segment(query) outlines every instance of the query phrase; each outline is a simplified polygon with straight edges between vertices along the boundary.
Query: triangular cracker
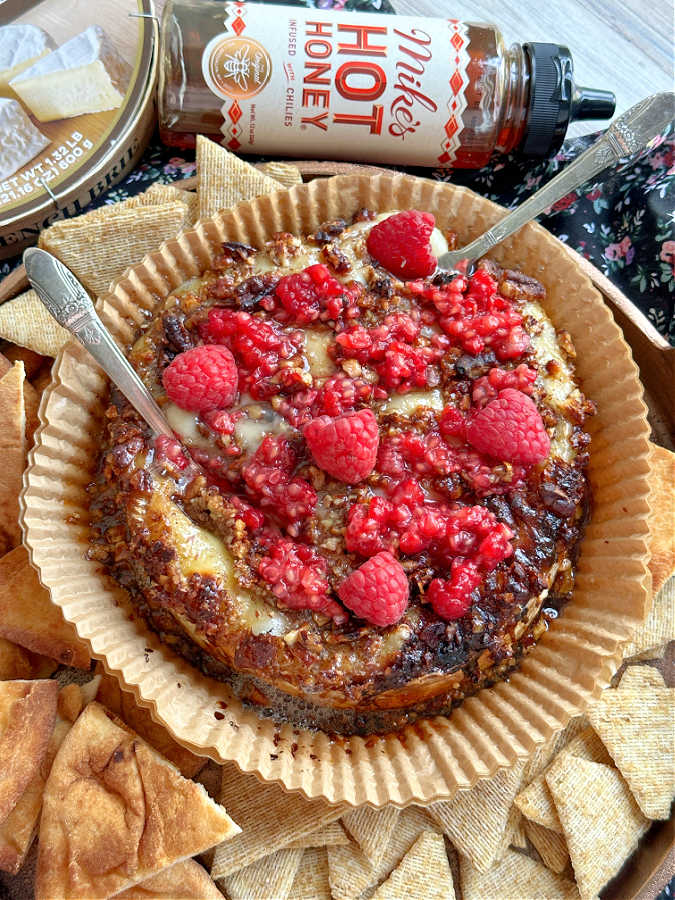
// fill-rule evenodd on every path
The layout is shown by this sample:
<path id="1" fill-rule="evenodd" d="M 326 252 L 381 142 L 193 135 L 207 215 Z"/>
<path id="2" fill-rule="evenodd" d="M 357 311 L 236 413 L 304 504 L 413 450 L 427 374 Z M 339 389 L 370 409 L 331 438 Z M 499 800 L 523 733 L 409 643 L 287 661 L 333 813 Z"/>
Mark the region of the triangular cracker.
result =
<path id="1" fill-rule="evenodd" d="M 611 755 L 617 767 L 628 784 L 643 813 L 650 819 L 669 819 L 672 799 L 675 795 L 675 751 L 673 742 L 675 729 L 675 689 L 652 687 L 648 675 L 644 684 L 636 688 L 621 686 L 615 690 L 606 690 L 588 712 L 591 723 Z M 634 674 L 634 681 L 640 677 Z"/>
<path id="2" fill-rule="evenodd" d="M 581 898 L 592 898 L 619 869 L 623 863 L 633 852 L 641 835 L 647 830 L 649 822 L 642 814 L 625 781 L 617 770 L 602 764 L 563 754 L 552 765 L 545 775 L 552 794 L 563 829 Z"/>
<path id="3" fill-rule="evenodd" d="M 220 800 L 228 809 L 241 827 L 242 833 L 216 850 L 211 871 L 212 877 L 216 880 L 233 873 L 274 852 L 287 846 L 289 842 L 300 838 L 337 819 L 344 814 L 347 808 L 344 804 L 332 805 L 320 799 L 308 800 L 298 793 L 289 793 L 274 783 L 262 783 L 253 775 L 243 774 L 232 764 L 223 767 Z"/>
<path id="4" fill-rule="evenodd" d="M 513 802 L 521 784 L 526 764 L 518 761 L 514 766 L 498 772 L 493 778 L 481 781 L 472 789 L 460 791 L 452 800 L 431 804 L 428 808 L 429 813 L 441 826 L 459 852 L 469 857 L 474 865 L 481 871 L 486 871 L 492 865 L 503 846 L 502 839 L 507 826 L 514 827 L 517 820 L 512 817 Z"/>
<path id="5" fill-rule="evenodd" d="M 377 890 L 373 896 L 373 900 L 399 900 L 404 897 L 408 900 L 455 900 L 455 895 L 452 877 L 445 848 L 445 842 L 443 836 L 433 832 L 425 831 L 416 841 L 389 877 Z"/>
<path id="6" fill-rule="evenodd" d="M 238 833 L 239 829 L 223 808 L 212 801 L 201 786 L 182 777 L 178 771 L 132 732 L 120 726 L 100 704 L 93 702 L 85 709 L 65 739 L 52 766 L 44 794 L 36 882 L 36 900 L 58 900 L 62 898 L 104 898 L 117 893 Z"/>
<path id="7" fill-rule="evenodd" d="M 21 541 L 21 530 L 19 524 L 19 495 L 21 490 L 23 474 L 26 464 L 26 423 L 23 388 L 25 379 L 23 362 L 16 362 L 12 367 L 0 380 L 0 458 L 2 462 L 0 469 L 0 555 L 19 545 Z"/>
<path id="8" fill-rule="evenodd" d="M 203 867 L 193 860 L 189 859 L 167 868 L 148 879 L 127 889 L 121 893 L 115 895 L 115 900 L 165 900 L 223 900 L 223 896 Z"/>
<path id="9" fill-rule="evenodd" d="M 364 893 L 367 897 L 390 873 L 408 851 L 416 840 L 423 832 L 437 830 L 433 821 L 422 808 L 411 806 L 401 812 L 387 847 L 378 865 L 373 867 L 363 852 L 355 844 L 348 847 L 328 847 L 329 875 L 332 895 L 337 900 L 349 900 Z"/>
<path id="10" fill-rule="evenodd" d="M 55 357 L 70 338 L 70 334 L 56 322 L 47 311 L 36 293 L 31 289 L 0 305 L 0 337 L 50 357 Z"/>
<path id="11" fill-rule="evenodd" d="M 462 896 L 466 900 L 529 900 L 579 900 L 579 893 L 574 882 L 551 871 L 540 863 L 517 851 L 507 850 L 500 862 L 484 873 L 479 872 L 466 857 L 460 856 Z"/>
<path id="12" fill-rule="evenodd" d="M 569 864 L 569 855 L 566 843 L 562 835 L 531 821 L 525 820 L 525 833 L 535 848 L 544 864 L 553 871 L 559 874 L 563 873 Z"/>
<path id="13" fill-rule="evenodd" d="M 272 897 L 276 900 L 286 900 L 289 896 L 297 872 L 304 854 L 303 849 L 281 849 L 220 880 L 229 900 L 267 900 Z"/>
<path id="14" fill-rule="evenodd" d="M 376 809 L 366 806 L 353 810 L 343 816 L 342 821 L 346 829 L 358 845 L 373 867 L 378 867 L 400 815 L 400 810 L 394 806 L 388 805 L 381 809 Z"/>
<path id="15" fill-rule="evenodd" d="M 12 641 L 32 651 L 55 659 L 63 664 L 81 668 L 89 668 L 90 657 L 87 645 L 79 638 L 73 625 L 64 619 L 60 609 L 52 602 L 47 590 L 42 587 L 35 571 L 29 563 L 27 551 L 22 547 L 18 547 L 0 559 L 0 636 Z"/>
<path id="16" fill-rule="evenodd" d="M 330 888 L 328 858 L 326 848 L 313 848 L 305 851 L 289 894 L 295 900 L 332 900 Z"/>
<path id="17" fill-rule="evenodd" d="M 196 154 L 200 219 L 210 218 L 222 209 L 231 207 L 244 200 L 248 200 L 283 189 L 281 184 L 212 141 L 197 134 L 196 145 Z"/>
<path id="18" fill-rule="evenodd" d="M 176 742 L 164 727 L 153 720 L 149 711 L 138 705 L 132 693 L 122 690 L 116 678 L 106 673 L 99 662 L 96 670 L 100 677 L 96 699 L 119 717 L 141 737 L 178 768 L 186 778 L 193 778 L 205 765 L 207 759 L 196 755 Z"/>
<path id="19" fill-rule="evenodd" d="M 38 774 L 40 766 L 46 754 L 56 718 L 58 683 L 48 680 L 31 681 L 10 681 L 0 682 L 0 824 L 5 821 L 34 777 Z"/>
<path id="20" fill-rule="evenodd" d="M 291 163 L 276 161 L 258 164 L 256 168 L 285 187 L 289 188 L 303 183 L 302 175 L 297 167 Z"/>
<path id="21" fill-rule="evenodd" d="M 351 842 L 349 836 L 338 820 L 325 826 L 309 834 L 302 838 L 294 840 L 287 844 L 284 849 L 306 849 L 318 847 L 337 846 L 348 846 Z"/>
<path id="22" fill-rule="evenodd" d="M 175 237 L 185 224 L 186 204 L 173 203 L 117 209 L 113 206 L 106 208 L 107 216 L 100 209 L 95 217 L 84 216 L 57 222 L 41 233 L 38 246 L 57 256 L 95 297 L 107 291 L 111 283 L 129 267 L 140 262 L 147 254 L 156 250 L 163 241 Z"/>
<path id="23" fill-rule="evenodd" d="M 647 665 L 628 665 L 621 677 L 618 688 L 622 690 L 626 689 L 649 690 L 653 688 L 665 688 L 666 684 L 659 670 L 653 666 Z"/>
<path id="24" fill-rule="evenodd" d="M 658 655 L 661 648 L 675 638 L 675 576 L 672 576 L 654 598 L 652 607 L 643 624 L 638 627 L 631 641 L 624 645 L 622 652 L 624 659 L 637 658 L 652 658 Z"/>

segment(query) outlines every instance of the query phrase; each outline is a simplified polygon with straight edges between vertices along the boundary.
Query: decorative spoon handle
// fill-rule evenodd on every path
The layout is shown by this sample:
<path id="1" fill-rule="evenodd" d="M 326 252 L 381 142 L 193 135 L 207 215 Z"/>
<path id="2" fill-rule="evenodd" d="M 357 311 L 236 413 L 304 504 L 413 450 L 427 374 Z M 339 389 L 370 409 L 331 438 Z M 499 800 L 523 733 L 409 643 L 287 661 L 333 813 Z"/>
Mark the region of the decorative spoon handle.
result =
<path id="1" fill-rule="evenodd" d="M 23 259 L 28 279 L 42 302 L 57 322 L 74 336 L 85 348 L 148 424 L 156 435 L 164 434 L 173 438 L 173 432 L 156 402 L 97 315 L 90 297 L 82 285 L 69 269 L 52 255 L 38 248 L 29 248 L 24 253 Z"/>
<path id="2" fill-rule="evenodd" d="M 472 262 L 519 229 L 560 199 L 612 164 L 632 165 L 647 146 L 649 142 L 659 135 L 675 118 L 675 93 L 665 92 L 649 97 L 635 105 L 617 119 L 607 130 L 602 137 L 562 171 L 488 231 L 461 249 L 443 254 L 438 261 L 439 269 L 451 269 L 461 261 L 467 259 Z"/>

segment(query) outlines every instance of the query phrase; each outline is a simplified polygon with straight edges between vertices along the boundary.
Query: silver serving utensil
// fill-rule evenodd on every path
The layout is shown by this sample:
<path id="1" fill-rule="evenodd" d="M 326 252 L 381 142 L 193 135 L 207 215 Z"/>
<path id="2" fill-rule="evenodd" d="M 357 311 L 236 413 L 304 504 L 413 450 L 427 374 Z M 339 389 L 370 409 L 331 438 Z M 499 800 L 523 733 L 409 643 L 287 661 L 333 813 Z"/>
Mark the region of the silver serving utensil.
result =
<path id="1" fill-rule="evenodd" d="M 438 270 L 456 270 L 459 263 L 467 260 L 466 269 L 470 269 L 477 259 L 486 254 L 489 250 L 522 227 L 557 201 L 586 182 L 609 166 L 621 163 L 622 167 L 634 164 L 649 142 L 665 130 L 675 119 L 675 93 L 663 92 L 649 97 L 635 105 L 613 122 L 604 135 L 559 174 L 541 188 L 489 230 L 463 248 L 445 253 L 438 260 Z"/>
<path id="2" fill-rule="evenodd" d="M 87 292 L 70 270 L 51 254 L 38 248 L 29 248 L 24 252 L 23 259 L 28 279 L 45 307 L 59 324 L 72 334 L 84 347 L 145 420 L 156 436 L 164 434 L 174 439 L 174 433 L 162 412 L 146 387 L 98 316 Z"/>

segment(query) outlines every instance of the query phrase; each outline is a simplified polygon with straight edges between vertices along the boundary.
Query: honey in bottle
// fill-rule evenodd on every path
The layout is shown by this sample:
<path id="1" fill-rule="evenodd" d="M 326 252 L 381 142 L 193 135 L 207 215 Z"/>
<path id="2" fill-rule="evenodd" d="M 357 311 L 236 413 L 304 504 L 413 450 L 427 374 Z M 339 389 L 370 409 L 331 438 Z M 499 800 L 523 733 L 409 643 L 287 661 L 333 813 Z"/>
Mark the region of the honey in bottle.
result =
<path id="1" fill-rule="evenodd" d="M 210 0 L 166 0 L 161 24 L 159 109 L 161 136 L 165 143 L 181 147 L 193 146 L 196 133 L 208 135 L 234 152 L 301 158 L 325 158 L 399 165 L 482 168 L 494 154 L 518 150 L 533 157 L 546 155 L 560 146 L 570 120 L 612 117 L 616 103 L 612 93 L 575 86 L 571 54 L 565 46 L 545 43 L 515 44 L 507 48 L 497 27 L 449 19 L 383 15 Z"/>

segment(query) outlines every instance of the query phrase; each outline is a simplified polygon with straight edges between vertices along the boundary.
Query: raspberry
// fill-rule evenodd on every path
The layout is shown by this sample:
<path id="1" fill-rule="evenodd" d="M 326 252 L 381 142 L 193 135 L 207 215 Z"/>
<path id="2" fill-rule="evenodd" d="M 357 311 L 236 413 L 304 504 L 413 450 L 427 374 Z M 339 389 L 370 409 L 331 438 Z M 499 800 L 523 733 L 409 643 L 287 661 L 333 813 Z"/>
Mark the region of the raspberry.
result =
<path id="1" fill-rule="evenodd" d="M 162 382 L 170 400 L 184 410 L 202 412 L 229 407 L 236 396 L 238 384 L 238 374 L 234 357 L 227 347 L 219 345 L 205 345 L 190 349 L 176 356 L 163 373 Z"/>
<path id="2" fill-rule="evenodd" d="M 455 559 L 452 563 L 450 580 L 434 579 L 429 584 L 426 595 L 434 610 L 442 619 L 449 620 L 458 619 L 466 613 L 471 605 L 471 593 L 482 581 L 481 575 L 477 567 L 471 562 L 461 559 Z"/>
<path id="3" fill-rule="evenodd" d="M 326 266 L 322 264 L 313 264 L 300 272 L 281 277 L 276 287 L 276 295 L 290 320 L 300 325 L 306 325 L 320 318 L 331 320 L 337 319 L 352 305 L 355 298 L 355 290 L 344 285 L 333 277 Z"/>
<path id="4" fill-rule="evenodd" d="M 550 453 L 550 442 L 540 414 L 532 400 L 520 391 L 508 387 L 474 415 L 467 425 L 466 432 L 469 443 L 479 451 L 502 460 L 529 465 L 540 462 Z"/>
<path id="5" fill-rule="evenodd" d="M 341 600 L 357 617 L 362 618 L 374 625 L 382 627 L 394 624 L 402 617 L 408 605 L 409 586 L 407 576 L 400 563 L 389 552 L 381 552 L 369 559 L 351 574 L 339 587 L 338 594 Z"/>
<path id="6" fill-rule="evenodd" d="M 501 390 L 508 388 L 518 389 L 531 397 L 533 390 L 533 385 L 537 377 L 537 371 L 524 364 L 520 364 L 514 370 L 508 371 L 498 368 L 491 368 L 487 376 L 482 376 L 475 381 L 472 388 L 472 400 L 474 405 L 480 407 L 484 406 L 491 400 L 496 398 Z"/>
<path id="7" fill-rule="evenodd" d="M 379 441 L 378 423 L 371 409 L 364 409 L 332 418 L 323 415 L 314 419 L 304 427 L 303 433 L 308 446 L 314 460 L 319 467 L 338 480 L 352 484 L 365 479 L 373 470 L 377 456 Z"/>
<path id="8" fill-rule="evenodd" d="M 298 531 L 303 519 L 311 515 L 317 501 L 317 495 L 309 483 L 300 477 L 291 477 L 296 460 L 294 452 L 287 439 L 267 435 L 257 449 L 250 463 L 242 467 L 242 475 L 251 496 L 258 501 L 261 508 L 269 510 L 286 524 L 289 531 Z"/>
<path id="9" fill-rule="evenodd" d="M 172 465 L 177 469 L 181 471 L 188 466 L 189 462 L 183 451 L 181 443 L 177 439 L 171 438 L 166 435 L 160 435 L 156 438 L 155 445 L 156 458 L 158 462 L 166 462 Z"/>
<path id="10" fill-rule="evenodd" d="M 399 279 L 414 279 L 431 275 L 436 267 L 437 261 L 431 250 L 429 239 L 435 224 L 434 216 L 429 213 L 409 210 L 389 216 L 374 226 L 368 234 L 367 243 L 368 252 L 383 266 Z"/>
<path id="11" fill-rule="evenodd" d="M 318 554 L 310 546 L 285 539 L 279 539 L 271 548 L 268 555 L 262 558 L 258 565 L 258 571 L 263 580 L 270 584 L 272 592 L 279 601 L 279 605 L 291 609 L 306 609 L 322 613 L 331 617 L 339 624 L 344 623 L 348 618 L 344 609 L 330 597 L 330 587 L 327 577 L 327 564 L 325 559 Z"/>

